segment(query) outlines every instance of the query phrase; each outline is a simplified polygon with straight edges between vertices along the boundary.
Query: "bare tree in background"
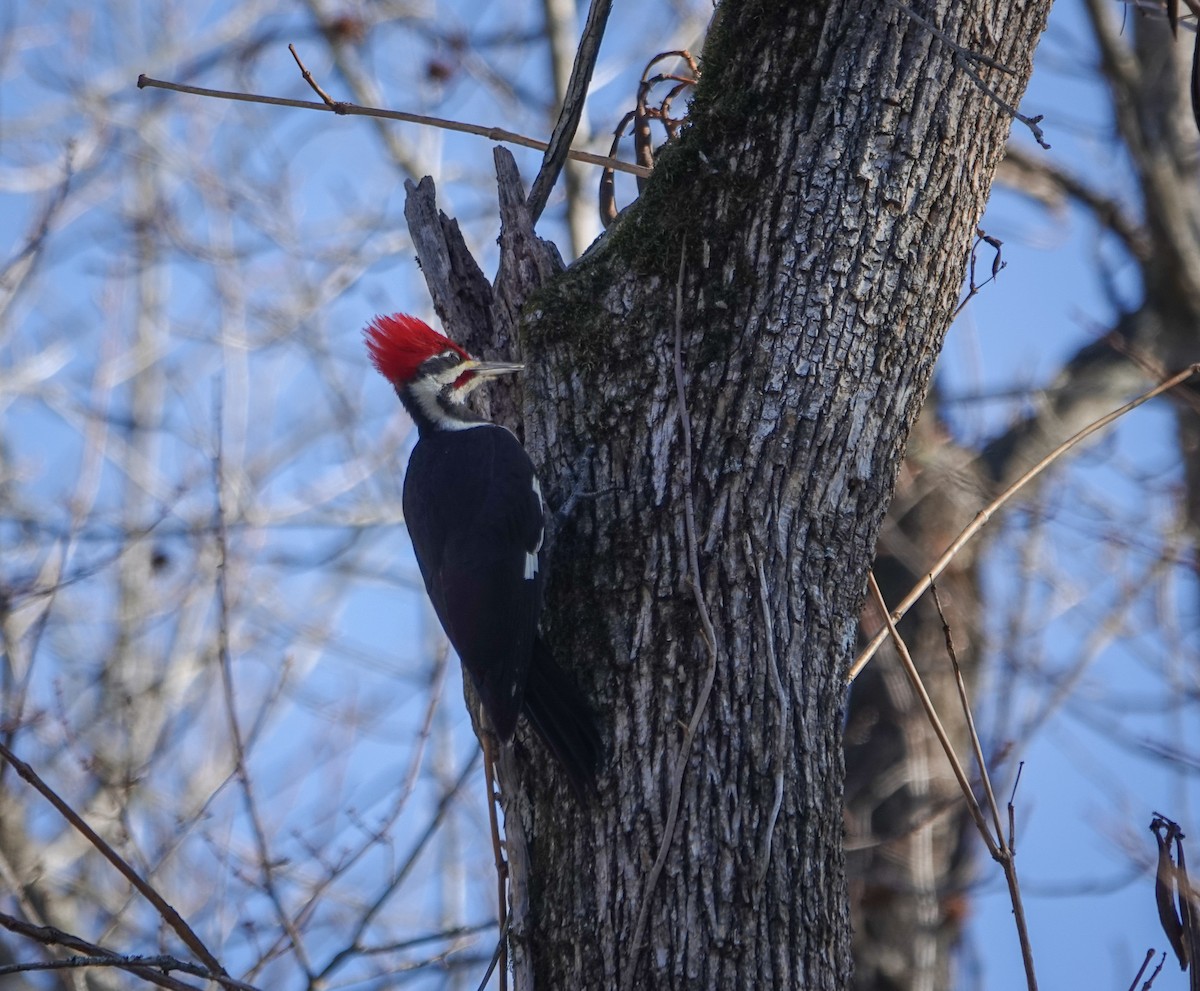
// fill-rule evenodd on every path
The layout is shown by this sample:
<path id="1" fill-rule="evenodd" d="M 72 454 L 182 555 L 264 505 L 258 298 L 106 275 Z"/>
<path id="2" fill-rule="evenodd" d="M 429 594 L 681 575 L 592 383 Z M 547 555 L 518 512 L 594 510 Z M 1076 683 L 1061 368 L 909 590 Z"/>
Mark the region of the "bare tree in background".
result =
<path id="1" fill-rule="evenodd" d="M 1110 289 L 1136 272 L 1142 296 L 1132 305 L 1113 297 L 1119 315 L 1074 354 L 1009 427 L 976 449 L 955 442 L 935 394 L 912 438 L 894 504 L 882 531 L 876 573 L 889 601 L 898 601 L 981 507 L 1066 438 L 1163 376 L 1200 356 L 1200 193 L 1196 129 L 1189 100 L 1192 35 L 1173 43 L 1163 10 L 1129 10 L 1109 0 L 1089 0 L 1086 7 L 1099 72 L 1107 88 L 1114 135 L 1131 167 L 1133 182 L 1121 182 L 1112 171 L 1100 182 L 1081 165 L 1035 148 L 1018 133 L 999 169 L 998 180 L 1060 216 L 1070 209 L 1101 233 L 1094 258 L 1100 281 Z M 1034 513 L 1048 519 L 1080 505 L 1096 515 L 1098 543 L 1112 548 L 1105 571 L 1125 586 L 1114 593 L 1094 571 L 1090 582 L 1069 566 L 1056 569 L 1037 547 L 1056 540 L 1039 525 L 1005 534 L 1028 545 L 1008 559 L 1020 582 L 1055 590 L 1026 597 L 987 651 L 983 615 L 988 606 L 977 570 L 992 541 L 969 548 L 940 582 L 970 682 L 983 685 L 979 663 L 990 652 L 1000 665 L 987 680 L 1004 700 L 993 707 L 995 752 L 1011 773 L 1029 740 L 1075 695 L 1104 649 L 1142 635 L 1138 614 L 1152 616 L 1166 649 L 1147 671 L 1164 693 L 1158 755 L 1134 735 L 1126 736 L 1130 748 L 1188 767 L 1186 749 L 1176 747 L 1176 729 L 1195 719 L 1195 681 L 1184 673 L 1195 649 L 1171 634 L 1179 577 L 1194 568 L 1199 395 L 1187 390 L 1172 400 L 1185 483 L 1179 499 L 1166 492 L 1156 502 L 1180 506 L 1174 517 L 1144 512 L 1129 520 L 1109 497 L 1060 476 Z M 923 711 L 887 649 L 853 686 L 846 729 L 848 860 L 855 917 L 855 988 L 947 988 L 958 986 L 952 966 L 978 878 L 988 870 L 969 855 L 980 846 Z M 957 701 L 939 614 L 925 599 L 900 625 L 942 713 L 955 711 Z M 1036 646 L 1062 602 L 1081 602 L 1095 611 L 1092 629 L 1078 637 L 1078 654 L 1059 669 Z M 1119 705 L 1099 697 L 1083 706 L 1117 738 L 1122 732 Z M 1015 700 L 1020 685 L 1037 685 L 1040 701 L 1024 711 Z M 1131 844 L 1131 854 L 1145 868 L 1150 851 Z M 1148 511 L 1153 504 L 1148 478 L 1138 481 Z M 872 633 L 883 621 L 868 610 L 863 627 Z M 955 720 L 956 742 L 966 752 L 965 725 Z M 1124 829 L 1140 830 L 1150 810 Z M 1070 52 L 1082 63 L 1090 52 Z"/>

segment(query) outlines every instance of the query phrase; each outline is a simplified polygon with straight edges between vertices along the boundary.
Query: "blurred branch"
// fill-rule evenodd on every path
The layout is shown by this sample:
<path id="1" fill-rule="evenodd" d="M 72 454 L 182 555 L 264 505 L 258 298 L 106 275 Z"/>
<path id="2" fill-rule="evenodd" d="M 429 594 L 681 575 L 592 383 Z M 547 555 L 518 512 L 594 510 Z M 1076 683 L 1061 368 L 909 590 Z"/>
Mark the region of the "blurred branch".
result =
<path id="1" fill-rule="evenodd" d="M 231 991 L 260 991 L 255 986 L 170 955 L 160 954 L 149 956 L 137 954 L 119 954 L 53 927 L 32 925 L 0 912 L 0 925 L 13 932 L 48 946 L 60 946 L 78 951 L 81 955 L 53 961 L 29 962 L 0 966 L 0 976 L 18 973 L 90 967 L 113 967 L 126 970 L 153 984 L 178 991 L 190 991 L 194 986 L 169 978 L 170 971 L 176 970 L 217 983 Z"/>
<path id="2" fill-rule="evenodd" d="M 217 642 L 224 702 L 235 759 L 235 775 L 239 784 L 245 810 L 252 828 L 264 890 L 275 911 L 277 920 L 290 941 L 300 965 L 311 982 L 313 974 L 311 963 L 299 931 L 283 903 L 275 876 L 276 859 L 271 854 L 246 760 L 246 746 L 237 713 L 230 646 L 230 613 L 228 591 L 229 552 L 225 516 L 224 432 L 222 422 L 223 405 L 221 392 L 224 382 L 223 377 L 215 383 L 214 423 L 216 450 L 213 462 L 217 547 L 216 588 L 218 611 Z"/>
<path id="3" fill-rule="evenodd" d="M 7 747 L 0 743 L 0 756 L 12 766 L 19 776 L 32 786 L 56 808 L 64 818 L 86 838 L 155 908 L 163 919 L 214 974 L 225 975 L 225 971 L 216 958 L 174 908 L 150 885 L 101 837 L 27 764 L 21 760 Z"/>
<path id="4" fill-rule="evenodd" d="M 1112 5 L 1101 0 L 1086 0 L 1086 7 L 1100 58 L 1100 70 L 1108 88 L 1116 128 L 1140 187 L 1141 202 L 1154 251 L 1152 265 L 1143 265 L 1143 276 L 1149 282 L 1167 276 L 1174 291 L 1195 298 L 1200 292 L 1195 231 L 1196 213 L 1193 192 L 1195 180 L 1194 131 L 1189 125 L 1186 140 L 1181 132 L 1185 101 L 1178 75 L 1182 69 L 1166 26 L 1140 20 L 1132 43 L 1123 38 L 1111 14 Z"/>
<path id="5" fill-rule="evenodd" d="M 1057 460 L 1090 436 L 1151 399 L 1183 383 L 1200 371 L 1200 363 L 1195 363 L 1137 398 L 1089 425 L 1066 440 L 1022 475 L 975 516 L 930 569 L 929 573 L 916 584 L 892 612 L 891 619 L 897 622 L 930 586 L 962 548 L 990 521 L 991 517 L 1027 485 Z M 875 635 L 854 661 L 846 680 L 851 683 L 890 634 L 886 627 Z"/>
<path id="6" fill-rule="evenodd" d="M 1154 313 L 1144 307 L 1122 317 L 1108 334 L 1084 346 L 1068 359 L 1048 386 L 1029 398 L 1029 412 L 987 443 L 979 454 L 982 464 L 981 474 L 989 477 L 993 492 L 1011 483 L 1074 432 L 1085 427 L 1123 402 L 1124 398 L 1167 376 L 1165 369 L 1155 373 L 1130 357 L 1128 342 L 1151 338 L 1159 324 Z"/>
<path id="7" fill-rule="evenodd" d="M 23 243 L 9 260 L 0 265 L 0 320 L 4 320 L 11 305 L 17 298 L 19 289 L 35 268 L 42 255 L 48 238 L 55 223 L 67 202 L 75 174 L 74 149 L 73 143 L 65 149 L 63 174 L 33 224 Z"/>
<path id="8" fill-rule="evenodd" d="M 410 875 L 420 855 L 436 833 L 466 782 L 475 769 L 480 753 L 477 749 L 464 765 L 457 777 L 442 795 L 424 831 L 418 838 L 407 858 L 386 882 L 380 892 L 352 927 L 344 946 L 332 954 L 325 965 L 309 982 L 309 991 L 314 991 L 327 985 L 329 977 L 351 958 L 367 951 L 361 941 L 371 923 L 387 902 Z"/>
<path id="9" fill-rule="evenodd" d="M 1058 161 L 1042 156 L 1034 157 L 1018 146 L 1010 144 L 997 172 L 997 179 L 1017 192 L 1053 209 L 1061 207 L 1065 198 L 1087 209 L 1101 226 L 1116 235 L 1132 256 L 1143 262 L 1149 257 L 1151 249 L 1146 233 L 1139 223 L 1129 216 L 1119 201 L 1103 194 L 1081 178 L 1067 170 Z"/>

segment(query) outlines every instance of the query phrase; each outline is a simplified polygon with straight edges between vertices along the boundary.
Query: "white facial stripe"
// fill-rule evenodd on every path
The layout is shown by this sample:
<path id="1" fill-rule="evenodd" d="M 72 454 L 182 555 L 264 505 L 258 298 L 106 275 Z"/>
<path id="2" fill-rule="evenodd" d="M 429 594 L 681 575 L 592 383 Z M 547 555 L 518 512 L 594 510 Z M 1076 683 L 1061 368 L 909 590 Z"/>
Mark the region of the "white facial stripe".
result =
<path id="1" fill-rule="evenodd" d="M 451 389 L 449 395 L 450 400 L 457 404 L 464 404 L 467 398 L 473 390 L 484 381 L 479 375 L 472 375 L 462 384 Z M 460 370 L 459 375 L 463 374 Z"/>
<path id="2" fill-rule="evenodd" d="M 448 415 L 443 403 L 443 392 L 465 372 L 460 365 L 455 365 L 436 374 L 418 378 L 407 387 L 409 394 L 415 399 L 424 415 L 441 429 L 452 430 L 464 430 L 486 425 L 481 419 L 467 420 Z M 450 400 L 461 405 L 470 391 L 482 381 L 474 375 L 466 384 L 458 389 L 451 389 L 449 395 Z"/>
<path id="3" fill-rule="evenodd" d="M 526 552 L 525 558 L 524 575 L 524 580 L 533 580 L 537 574 L 538 568 L 538 554 L 535 552 Z M 539 548 L 541 542 L 539 538 Z"/>

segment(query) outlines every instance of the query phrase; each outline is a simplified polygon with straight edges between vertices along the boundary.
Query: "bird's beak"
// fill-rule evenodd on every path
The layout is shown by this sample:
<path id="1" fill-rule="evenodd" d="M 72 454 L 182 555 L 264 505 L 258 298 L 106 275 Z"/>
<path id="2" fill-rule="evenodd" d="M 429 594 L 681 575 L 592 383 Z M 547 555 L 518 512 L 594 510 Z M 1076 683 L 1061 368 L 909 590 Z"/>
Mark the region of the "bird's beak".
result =
<path id="1" fill-rule="evenodd" d="M 460 364 L 459 368 L 464 371 L 469 371 L 480 377 L 487 378 L 514 373 L 524 370 L 523 363 L 499 362 L 482 362 L 474 360 Z"/>

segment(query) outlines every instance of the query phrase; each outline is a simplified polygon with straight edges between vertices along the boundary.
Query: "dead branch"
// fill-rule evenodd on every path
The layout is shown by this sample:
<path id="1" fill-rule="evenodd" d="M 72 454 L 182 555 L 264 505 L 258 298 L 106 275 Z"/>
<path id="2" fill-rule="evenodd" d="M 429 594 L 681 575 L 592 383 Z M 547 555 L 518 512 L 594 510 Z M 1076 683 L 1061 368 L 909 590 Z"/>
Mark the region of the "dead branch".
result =
<path id="1" fill-rule="evenodd" d="M 545 142 L 496 127 L 489 127 L 400 111 L 361 106 L 357 104 L 335 101 L 331 104 L 185 85 L 157 79 L 141 74 L 138 78 L 138 88 L 155 88 L 182 93 L 232 101 L 331 112 L 344 116 L 360 116 L 395 120 L 480 136 L 497 142 L 513 144 L 543 151 L 548 147 Z M 643 177 L 649 175 L 649 170 L 610 158 L 572 149 L 567 155 L 570 159 Z"/>

